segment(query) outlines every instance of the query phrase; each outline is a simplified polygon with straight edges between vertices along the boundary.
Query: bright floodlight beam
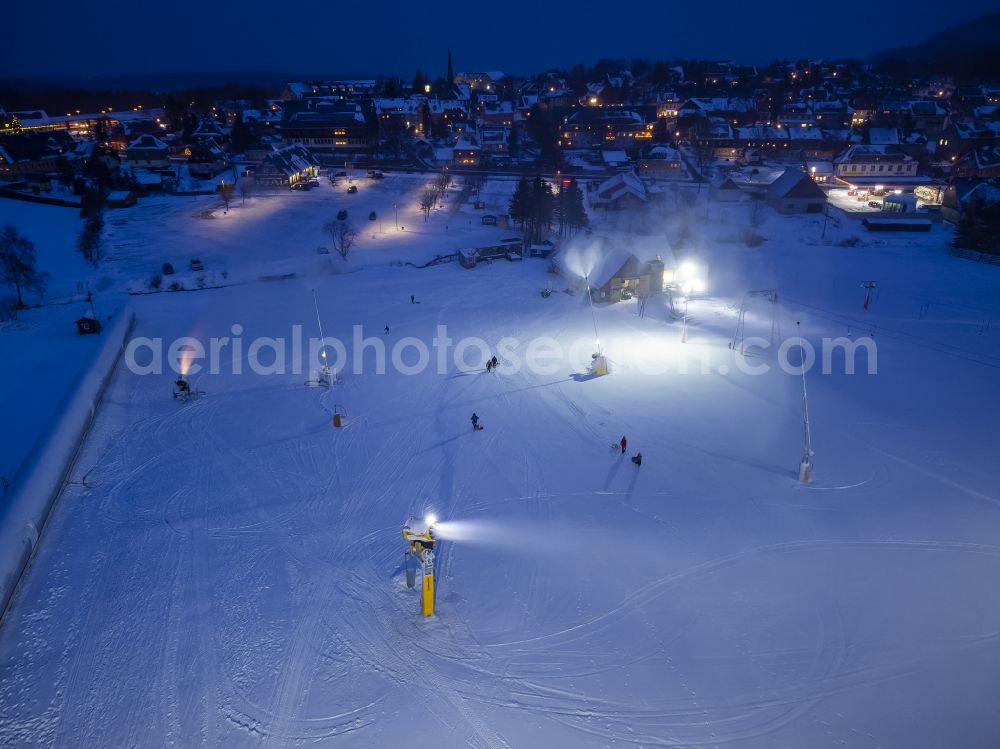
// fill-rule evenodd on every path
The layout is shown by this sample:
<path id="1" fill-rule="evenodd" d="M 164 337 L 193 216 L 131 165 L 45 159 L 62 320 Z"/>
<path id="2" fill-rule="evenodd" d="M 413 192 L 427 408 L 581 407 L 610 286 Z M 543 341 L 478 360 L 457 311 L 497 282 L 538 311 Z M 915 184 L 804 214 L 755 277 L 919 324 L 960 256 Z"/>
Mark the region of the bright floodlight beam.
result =
<path id="1" fill-rule="evenodd" d="M 674 279 L 674 283 L 682 292 L 686 296 L 704 293 L 707 288 L 704 269 L 691 261 L 684 261 L 678 268 Z"/>

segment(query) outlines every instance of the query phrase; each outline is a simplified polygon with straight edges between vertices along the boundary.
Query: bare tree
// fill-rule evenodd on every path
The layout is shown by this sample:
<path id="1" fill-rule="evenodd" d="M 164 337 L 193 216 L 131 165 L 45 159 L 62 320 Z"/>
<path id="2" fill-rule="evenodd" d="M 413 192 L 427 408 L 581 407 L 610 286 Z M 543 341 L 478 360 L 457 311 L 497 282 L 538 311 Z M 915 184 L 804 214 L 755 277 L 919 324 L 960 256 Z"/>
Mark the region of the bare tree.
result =
<path id="1" fill-rule="evenodd" d="M 242 201 L 242 205 L 245 206 L 246 200 L 252 195 L 253 189 L 253 185 L 252 180 L 248 177 L 243 177 L 238 184 L 240 194 Z"/>
<path id="2" fill-rule="evenodd" d="M 229 183 L 223 182 L 219 187 L 219 194 L 225 210 L 226 212 L 230 206 L 234 191 L 234 186 L 231 182 Z"/>
<path id="3" fill-rule="evenodd" d="M 37 270 L 35 248 L 33 242 L 21 235 L 12 225 L 6 225 L 0 233 L 0 279 L 14 286 L 17 294 L 17 302 L 14 308 L 21 309 L 25 307 L 22 296 L 23 291 L 32 289 L 42 293 L 45 287 L 46 275 Z"/>
<path id="4" fill-rule="evenodd" d="M 436 191 L 432 189 L 426 189 L 421 197 L 420 206 L 424 213 L 425 221 L 426 222 L 431 211 L 436 205 L 438 197 Z"/>
<path id="5" fill-rule="evenodd" d="M 433 188 L 439 200 L 443 199 L 448 187 L 452 184 L 452 175 L 445 169 L 434 179 Z"/>
<path id="6" fill-rule="evenodd" d="M 346 260 L 351 249 L 356 240 L 358 233 L 349 221 L 343 220 L 331 220 L 324 225 L 324 229 L 330 237 L 335 250 L 340 255 L 343 260 Z"/>
<path id="7" fill-rule="evenodd" d="M 96 267 L 101 259 L 103 242 L 102 235 L 104 227 L 103 214 L 99 211 L 87 217 L 77 241 L 77 247 L 86 260 Z"/>

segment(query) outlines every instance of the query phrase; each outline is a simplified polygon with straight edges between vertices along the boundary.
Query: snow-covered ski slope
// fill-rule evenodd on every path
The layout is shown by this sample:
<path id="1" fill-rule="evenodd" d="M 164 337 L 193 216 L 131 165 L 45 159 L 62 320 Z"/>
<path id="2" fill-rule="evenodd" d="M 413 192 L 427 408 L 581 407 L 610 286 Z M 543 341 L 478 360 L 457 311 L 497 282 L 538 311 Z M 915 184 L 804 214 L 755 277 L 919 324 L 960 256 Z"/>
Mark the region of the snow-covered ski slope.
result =
<path id="1" fill-rule="evenodd" d="M 998 330 L 981 331 L 981 309 L 996 308 L 997 269 L 948 257 L 942 234 L 853 249 L 820 244 L 816 220 L 771 217 L 764 248 L 710 244 L 712 297 L 692 303 L 688 344 L 659 301 L 638 318 L 635 302 L 597 309 L 597 325 L 615 371 L 597 380 L 564 363 L 551 374 L 464 373 L 449 360 L 445 374 L 349 374 L 331 391 L 303 387 L 307 374 L 194 376 L 205 396 L 183 405 L 170 398 L 170 376 L 138 376 L 120 366 L 78 465 L 91 487 L 67 486 L 29 574 L 0 630 L 0 746 L 93 747 L 398 746 L 415 742 L 478 747 L 995 747 L 1000 739 L 1000 597 L 1000 492 L 997 488 Z M 410 335 L 429 341 L 442 324 L 450 337 L 593 339 L 593 319 L 583 297 L 538 294 L 553 278 L 540 260 L 463 270 L 456 265 L 419 270 L 371 264 L 360 271 L 137 299 L 137 336 L 227 336 L 236 323 L 245 337 L 289 335 L 292 324 L 314 325 L 311 290 L 316 289 L 326 335 L 350 340 L 354 323 L 390 344 Z M 742 374 L 728 348 L 743 291 L 778 287 L 785 335 L 801 320 L 806 338 L 875 332 L 878 375 L 811 374 L 808 383 L 816 459 L 811 487 L 795 481 L 802 446 L 799 379 L 776 370 L 761 376 Z M 401 527 L 408 514 L 431 512 L 442 518 L 436 618 L 421 619 L 417 594 L 405 587 Z M 643 375 L 634 364 L 644 351 L 693 360 L 708 350 L 713 371 Z M 638 469 L 610 447 L 624 434 L 645 459 Z M 877 278 L 881 295 L 865 314 L 861 281 Z M 747 333 L 766 336 L 770 319 L 751 313 Z M 348 413 L 343 429 L 330 426 L 335 404 Z M 468 419 L 475 410 L 487 429 L 473 433 Z"/>

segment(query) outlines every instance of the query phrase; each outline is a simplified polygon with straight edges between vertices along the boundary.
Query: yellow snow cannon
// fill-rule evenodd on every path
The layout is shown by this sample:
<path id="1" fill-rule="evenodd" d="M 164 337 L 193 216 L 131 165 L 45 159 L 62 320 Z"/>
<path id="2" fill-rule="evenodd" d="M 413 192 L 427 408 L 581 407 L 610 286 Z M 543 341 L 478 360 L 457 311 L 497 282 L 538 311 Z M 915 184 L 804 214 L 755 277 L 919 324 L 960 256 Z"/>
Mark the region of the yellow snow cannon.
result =
<path id="1" fill-rule="evenodd" d="M 404 539 L 409 542 L 409 554 L 419 559 L 422 565 L 423 577 L 421 604 L 421 611 L 424 617 L 434 616 L 434 601 L 435 597 L 434 578 L 434 550 L 437 541 L 434 535 L 433 528 L 436 519 L 433 515 L 429 515 L 422 520 L 416 520 L 411 516 L 404 525 L 402 532 Z"/>

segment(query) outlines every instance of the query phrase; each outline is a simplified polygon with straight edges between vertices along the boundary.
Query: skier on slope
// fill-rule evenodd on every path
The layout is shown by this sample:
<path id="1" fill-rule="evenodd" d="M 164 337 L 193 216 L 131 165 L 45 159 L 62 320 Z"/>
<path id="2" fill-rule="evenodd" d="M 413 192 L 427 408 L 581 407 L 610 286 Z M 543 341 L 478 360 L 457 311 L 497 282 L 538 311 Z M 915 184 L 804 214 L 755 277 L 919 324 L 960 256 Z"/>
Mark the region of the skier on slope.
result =
<path id="1" fill-rule="evenodd" d="M 620 441 L 621 454 L 625 454 L 627 445 L 627 441 L 625 436 L 623 435 Z"/>
<path id="2" fill-rule="evenodd" d="M 475 411 L 472 415 L 471 420 L 474 431 L 479 429 L 479 418 Z"/>
<path id="3" fill-rule="evenodd" d="M 492 370 L 495 372 L 498 366 L 498 360 L 497 358 L 494 354 L 491 360 Z"/>
<path id="4" fill-rule="evenodd" d="M 641 466 L 642 460 L 642 455 L 639 451 L 636 455 L 631 458 L 632 462 L 638 467 Z"/>

